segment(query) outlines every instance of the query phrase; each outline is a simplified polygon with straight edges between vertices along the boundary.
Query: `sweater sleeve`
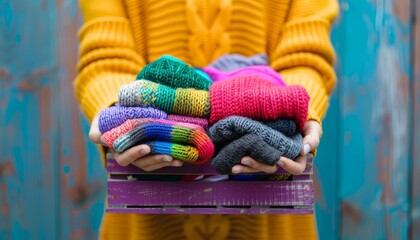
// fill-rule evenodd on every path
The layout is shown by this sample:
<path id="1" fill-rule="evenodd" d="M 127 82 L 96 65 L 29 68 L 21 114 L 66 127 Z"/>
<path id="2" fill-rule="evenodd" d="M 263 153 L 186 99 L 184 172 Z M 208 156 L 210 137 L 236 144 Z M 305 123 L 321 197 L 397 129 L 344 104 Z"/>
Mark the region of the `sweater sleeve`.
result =
<path id="1" fill-rule="evenodd" d="M 336 82 L 336 78 L 333 66 L 335 59 L 335 54 L 330 39 L 330 27 L 338 12 L 338 3 L 334 0 L 293 0 L 290 6 L 287 19 L 280 34 L 279 40 L 274 50 L 270 56 L 270 65 L 282 75 L 288 85 L 297 84 L 301 85 L 306 88 L 311 98 L 308 120 L 311 119 L 319 122 L 325 115 L 328 105 L 329 97 L 334 88 Z"/>
<path id="2" fill-rule="evenodd" d="M 144 58 L 136 52 L 131 27 L 121 0 L 80 0 L 80 5 L 85 22 L 79 31 L 80 48 L 79 49 L 79 59 L 77 67 L 78 74 L 74 82 L 76 96 L 84 113 L 90 121 L 95 116 L 104 108 L 108 107 L 117 101 L 118 92 L 121 85 L 133 81 L 136 75 L 141 69 L 145 65 Z"/>

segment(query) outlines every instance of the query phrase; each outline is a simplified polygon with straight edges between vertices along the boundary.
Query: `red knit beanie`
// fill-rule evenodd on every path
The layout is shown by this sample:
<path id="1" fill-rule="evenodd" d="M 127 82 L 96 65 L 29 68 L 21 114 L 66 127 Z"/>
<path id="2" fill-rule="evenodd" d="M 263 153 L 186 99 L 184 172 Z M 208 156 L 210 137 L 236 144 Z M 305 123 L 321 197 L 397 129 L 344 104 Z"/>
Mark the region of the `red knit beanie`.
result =
<path id="1" fill-rule="evenodd" d="M 295 120 L 302 131 L 308 115 L 308 107 L 310 98 L 304 87 L 298 85 L 294 85 L 286 87 L 277 87 L 262 77 L 257 75 L 244 75 L 223 81 L 213 83 L 210 88 L 210 101 L 211 109 L 209 123 L 212 124 L 229 116 L 237 115 L 257 120 L 266 121 L 286 118 Z"/>

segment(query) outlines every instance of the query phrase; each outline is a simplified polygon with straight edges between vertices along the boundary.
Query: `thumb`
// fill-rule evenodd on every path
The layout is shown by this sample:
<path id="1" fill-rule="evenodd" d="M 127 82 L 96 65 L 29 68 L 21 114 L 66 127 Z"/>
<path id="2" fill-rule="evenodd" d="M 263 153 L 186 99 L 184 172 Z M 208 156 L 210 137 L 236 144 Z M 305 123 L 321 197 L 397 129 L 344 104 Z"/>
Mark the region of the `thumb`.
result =
<path id="1" fill-rule="evenodd" d="M 305 156 L 306 155 L 310 152 L 318 148 L 319 145 L 322 132 L 321 127 L 319 123 L 315 121 L 308 121 L 305 125 L 304 131 L 303 146 L 301 153 L 301 154 Z"/>
<path id="2" fill-rule="evenodd" d="M 99 129 L 98 120 L 98 116 L 96 116 L 92 121 L 89 133 L 89 139 L 93 142 L 99 144 L 104 145 L 103 141 L 101 139 L 102 134 Z"/>

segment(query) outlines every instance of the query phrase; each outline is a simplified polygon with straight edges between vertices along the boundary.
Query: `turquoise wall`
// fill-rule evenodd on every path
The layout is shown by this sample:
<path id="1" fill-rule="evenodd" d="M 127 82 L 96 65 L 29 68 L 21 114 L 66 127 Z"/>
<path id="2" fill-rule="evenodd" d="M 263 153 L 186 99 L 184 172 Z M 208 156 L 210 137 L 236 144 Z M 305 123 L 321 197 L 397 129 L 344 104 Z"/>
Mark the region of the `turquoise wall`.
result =
<path id="1" fill-rule="evenodd" d="M 340 0 L 341 13 L 332 30 L 332 40 L 337 52 L 337 66 L 338 84 L 332 97 L 329 111 L 324 123 L 324 134 L 315 165 L 317 205 L 316 209 L 320 239 L 420 239 L 420 156 L 418 150 L 420 143 L 420 129 L 417 123 L 420 117 L 420 25 L 414 21 L 416 14 L 420 13 L 420 3 L 415 5 L 415 0 L 347 0 Z M 82 22 L 77 2 L 73 0 L 25 0 L 4 0 L 0 5 L 0 239 L 91 239 L 96 238 L 103 209 L 105 194 L 105 173 L 101 166 L 96 148 L 86 137 L 89 126 L 79 110 L 71 87 L 76 73 L 77 49 L 77 31 Z"/>

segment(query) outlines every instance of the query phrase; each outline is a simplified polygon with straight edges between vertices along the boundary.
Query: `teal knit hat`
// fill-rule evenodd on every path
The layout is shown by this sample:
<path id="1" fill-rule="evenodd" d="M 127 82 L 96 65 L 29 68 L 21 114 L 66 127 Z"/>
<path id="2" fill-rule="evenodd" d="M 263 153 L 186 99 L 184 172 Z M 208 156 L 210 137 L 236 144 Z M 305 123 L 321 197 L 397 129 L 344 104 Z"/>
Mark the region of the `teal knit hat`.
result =
<path id="1" fill-rule="evenodd" d="M 175 88 L 194 88 L 200 90 L 206 90 L 208 91 L 212 82 L 204 73 L 200 72 L 178 59 L 171 56 L 166 55 L 152 62 L 144 67 L 141 72 L 137 75 L 136 79 L 140 80 L 144 79 Z"/>

